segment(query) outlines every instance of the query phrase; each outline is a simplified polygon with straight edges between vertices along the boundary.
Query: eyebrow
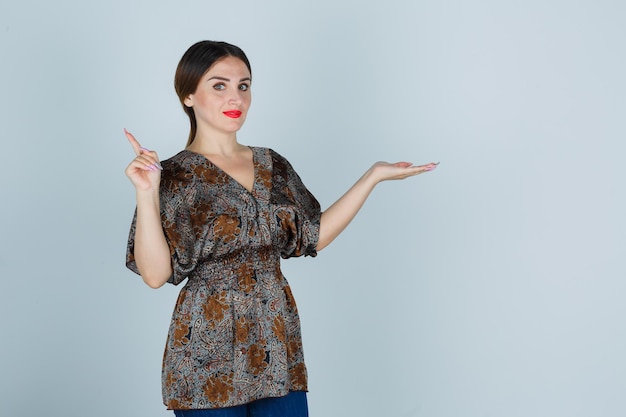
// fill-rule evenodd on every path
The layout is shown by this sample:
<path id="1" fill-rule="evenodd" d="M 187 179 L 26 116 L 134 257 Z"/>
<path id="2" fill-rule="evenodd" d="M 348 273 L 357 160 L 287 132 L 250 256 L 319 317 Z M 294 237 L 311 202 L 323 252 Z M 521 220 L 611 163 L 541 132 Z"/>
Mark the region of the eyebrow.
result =
<path id="1" fill-rule="evenodd" d="M 213 79 L 230 82 L 231 80 L 227 78 L 218 76 L 214 76 L 210 78 L 206 81 L 215 80 Z M 247 81 L 251 81 L 251 79 L 250 77 L 246 77 L 241 79 L 240 78 L 239 82 Z"/>

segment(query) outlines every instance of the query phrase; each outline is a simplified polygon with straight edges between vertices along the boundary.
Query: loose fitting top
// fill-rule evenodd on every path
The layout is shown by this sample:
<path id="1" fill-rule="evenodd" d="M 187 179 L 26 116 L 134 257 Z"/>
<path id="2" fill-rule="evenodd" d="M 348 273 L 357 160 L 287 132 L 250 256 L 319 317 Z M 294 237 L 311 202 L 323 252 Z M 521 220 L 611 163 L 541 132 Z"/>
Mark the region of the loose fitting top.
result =
<path id="1" fill-rule="evenodd" d="M 184 150 L 162 163 L 160 198 L 162 225 L 171 254 L 173 273 L 168 282 L 178 284 L 188 278 L 176 302 L 168 334 L 163 361 L 162 388 L 164 404 L 170 409 L 202 409 L 234 406 L 262 398 L 284 396 L 291 390 L 307 390 L 307 374 L 303 356 L 299 316 L 290 288 L 280 269 L 280 258 L 306 255 L 315 256 L 321 215 L 319 203 L 306 188 L 288 161 L 271 149 L 252 147 L 254 166 L 254 186 L 251 192 L 199 153 Z M 139 274 L 134 259 L 135 213 L 128 240 L 126 265 Z"/>

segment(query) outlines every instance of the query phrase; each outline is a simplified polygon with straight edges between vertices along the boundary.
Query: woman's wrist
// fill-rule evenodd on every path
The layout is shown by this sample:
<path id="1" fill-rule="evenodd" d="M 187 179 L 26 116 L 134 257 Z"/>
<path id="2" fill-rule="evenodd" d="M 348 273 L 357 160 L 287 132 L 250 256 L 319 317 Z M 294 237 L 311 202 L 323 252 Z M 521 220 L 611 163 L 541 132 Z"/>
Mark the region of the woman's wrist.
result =
<path id="1" fill-rule="evenodd" d="M 159 189 L 149 190 L 142 190 L 136 189 L 136 199 L 138 205 L 142 204 L 146 204 L 150 205 L 155 204 L 158 206 L 159 202 Z"/>
<path id="2" fill-rule="evenodd" d="M 372 165 L 363 175 L 360 180 L 364 182 L 364 184 L 373 189 L 380 181 L 381 183 L 381 179 L 377 177 L 375 169 L 375 165 Z"/>

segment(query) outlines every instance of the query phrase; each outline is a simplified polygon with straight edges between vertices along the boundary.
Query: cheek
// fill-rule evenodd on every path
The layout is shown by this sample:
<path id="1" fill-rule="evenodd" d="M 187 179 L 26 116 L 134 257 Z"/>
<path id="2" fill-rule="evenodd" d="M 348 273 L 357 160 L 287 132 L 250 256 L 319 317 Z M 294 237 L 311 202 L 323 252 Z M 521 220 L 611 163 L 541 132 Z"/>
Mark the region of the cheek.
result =
<path id="1" fill-rule="evenodd" d="M 196 105 L 203 107 L 207 107 L 211 106 L 212 101 L 210 96 L 206 95 L 201 95 L 203 96 L 196 97 L 195 102 Z"/>
<path id="2" fill-rule="evenodd" d="M 208 115 L 216 113 L 220 113 L 225 104 L 223 100 L 219 97 L 209 95 L 203 97 L 198 101 L 196 102 L 197 106 L 197 110 L 202 112 Z"/>
<path id="3" fill-rule="evenodd" d="M 249 108 L 251 104 L 251 97 L 252 96 L 248 95 L 244 97 L 243 96 L 242 103 L 245 107 L 245 108 Z"/>

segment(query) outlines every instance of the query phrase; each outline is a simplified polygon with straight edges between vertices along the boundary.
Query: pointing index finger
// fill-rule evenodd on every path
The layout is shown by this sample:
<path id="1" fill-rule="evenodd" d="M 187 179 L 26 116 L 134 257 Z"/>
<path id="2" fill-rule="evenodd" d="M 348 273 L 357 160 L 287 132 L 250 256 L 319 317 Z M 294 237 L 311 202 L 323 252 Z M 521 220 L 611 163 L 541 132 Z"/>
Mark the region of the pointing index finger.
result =
<path id="1" fill-rule="evenodd" d="M 124 128 L 124 132 L 128 140 L 136 154 L 136 155 L 140 155 L 141 153 L 141 146 L 134 136 Z"/>

